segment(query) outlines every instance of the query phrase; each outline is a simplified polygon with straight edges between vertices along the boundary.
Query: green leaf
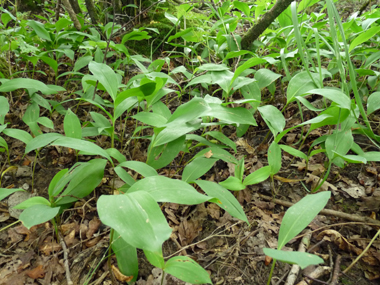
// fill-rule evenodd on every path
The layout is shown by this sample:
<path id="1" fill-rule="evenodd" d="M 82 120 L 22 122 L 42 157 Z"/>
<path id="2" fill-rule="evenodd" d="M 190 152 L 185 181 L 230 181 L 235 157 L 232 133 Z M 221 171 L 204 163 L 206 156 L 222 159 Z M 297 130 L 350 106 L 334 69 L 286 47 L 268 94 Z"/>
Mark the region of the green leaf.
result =
<path id="1" fill-rule="evenodd" d="M 341 91 L 337 89 L 324 88 L 322 89 L 313 89 L 306 92 L 305 94 L 317 94 L 323 96 L 332 101 L 336 102 L 340 108 L 342 108 L 350 110 L 351 106 L 351 98 Z"/>
<path id="2" fill-rule="evenodd" d="M 271 175 L 273 175 L 277 173 L 281 168 L 282 159 L 281 154 L 281 149 L 278 144 L 274 141 L 273 141 L 270 146 L 268 150 L 268 161 L 269 165 L 271 168 Z"/>
<path id="3" fill-rule="evenodd" d="M 208 171 L 209 171 L 214 164 L 217 160 L 217 159 L 203 157 L 199 157 L 195 159 L 184 168 L 182 175 L 182 180 L 188 183 L 191 183 L 203 175 Z"/>
<path id="4" fill-rule="evenodd" d="M 170 163 L 172 162 L 172 161 L 178 154 L 183 148 L 183 145 L 185 141 L 186 136 L 182 136 L 170 142 L 165 145 L 161 145 L 157 147 L 153 147 L 149 150 L 149 154 L 150 154 L 147 160 L 147 164 L 151 166 L 156 169 L 158 169 L 164 167 Z"/>
<path id="5" fill-rule="evenodd" d="M 220 207 L 226 211 L 232 216 L 244 221 L 249 224 L 248 220 L 241 206 L 234 196 L 226 189 L 220 185 L 213 182 L 201 180 L 195 180 L 196 184 L 201 187 L 204 192 L 211 197 L 215 197 L 219 200 L 216 204 Z"/>
<path id="6" fill-rule="evenodd" d="M 176 256 L 169 259 L 165 265 L 164 271 L 178 278 L 183 281 L 188 282 L 192 284 L 202 284 L 206 283 L 213 284 L 207 271 L 194 261 L 190 258 L 186 256 Z"/>
<path id="7" fill-rule="evenodd" d="M 49 32 L 47 31 L 42 23 L 32 20 L 30 20 L 26 23 L 33 29 L 31 30 L 35 31 L 38 36 L 39 37 L 48 41 L 51 42 L 51 40 Z"/>
<path id="8" fill-rule="evenodd" d="M 29 152 L 34 150 L 38 148 L 44 147 L 54 141 L 58 139 L 64 137 L 60 134 L 54 133 L 45 133 L 47 134 L 42 134 L 34 138 L 28 142 L 25 149 L 25 153 L 29 153 Z"/>
<path id="9" fill-rule="evenodd" d="M 19 188 L 14 188 L 10 189 L 4 188 L 0 188 L 0 201 L 1 201 L 8 196 L 14 193 L 15 192 L 20 191 L 24 191 L 23 189 Z"/>
<path id="10" fill-rule="evenodd" d="M 8 145 L 6 141 L 1 136 L 0 138 L 0 147 L 4 147 L 7 152 L 8 152 Z"/>
<path id="11" fill-rule="evenodd" d="M 183 136 L 188 133 L 192 132 L 200 128 L 201 126 L 201 121 L 200 119 L 198 120 L 194 120 L 190 122 L 186 122 L 180 123 L 173 122 L 169 124 L 167 124 L 167 127 L 160 132 L 155 138 L 152 142 L 152 145 L 155 147 L 171 142 Z"/>
<path id="12" fill-rule="evenodd" d="M 116 159 L 119 163 L 125 162 L 126 161 L 126 157 L 122 154 L 121 153 L 120 151 L 114 148 L 107 148 L 106 151 L 111 157 Z"/>
<path id="13" fill-rule="evenodd" d="M 349 150 L 350 150 L 353 143 L 353 138 L 351 130 L 349 129 L 350 130 L 342 131 L 344 130 L 338 131 L 339 130 L 334 131 L 334 133 L 328 136 L 325 142 L 326 153 L 329 159 L 331 160 L 335 157 L 334 152 L 339 153 L 341 155 L 346 155 Z"/>
<path id="14" fill-rule="evenodd" d="M 229 67 L 224 64 L 219 64 L 207 63 L 202 65 L 197 68 L 196 68 L 195 72 L 202 71 L 218 71 L 229 70 Z"/>
<path id="15" fill-rule="evenodd" d="M 306 196 L 287 210 L 282 220 L 279 234 L 278 245 L 279 250 L 287 243 L 303 230 L 315 217 L 326 205 L 331 195 L 331 192 L 321 192 L 317 194 L 308 195 Z"/>
<path id="16" fill-rule="evenodd" d="M 54 129 L 54 124 L 51 119 L 50 119 L 46 117 L 39 117 L 37 120 L 38 123 L 48 128 L 53 129 Z"/>
<path id="17" fill-rule="evenodd" d="M 266 62 L 266 60 L 261 58 L 252 58 L 248 60 L 245 63 L 238 67 L 234 73 L 234 75 L 231 80 L 230 82 L 230 86 L 232 86 L 233 83 L 237 77 L 241 75 L 244 71 L 252 67 Z"/>
<path id="18" fill-rule="evenodd" d="M 54 94 L 58 92 L 50 88 L 46 85 L 40 81 L 32 79 L 26 78 L 15 78 L 2 83 L 0 87 L 0 92 L 10 92 L 19 89 L 24 89 L 22 88 L 31 89 L 35 89 L 42 92 L 44 94 Z"/>
<path id="19" fill-rule="evenodd" d="M 145 124 L 156 127 L 161 127 L 167 123 L 167 119 L 161 115 L 149 112 L 140 112 L 135 115 L 131 117 L 133 118 L 144 123 Z"/>
<path id="20" fill-rule="evenodd" d="M 62 192 L 61 197 L 56 200 L 56 204 L 62 205 L 73 202 L 78 200 L 78 198 L 83 198 L 91 193 L 100 183 L 104 175 L 104 171 L 107 161 L 103 159 L 93 159 L 88 162 L 81 165 L 85 165 L 80 168 L 76 168 L 73 172 L 69 172 L 68 175 L 70 175 L 70 182 L 66 189 Z"/>
<path id="21" fill-rule="evenodd" d="M 52 219 L 59 213 L 60 207 L 55 207 L 53 208 L 49 206 L 42 204 L 38 204 L 24 210 L 21 214 L 19 218 L 22 222 L 25 227 L 29 229 L 33 226 L 39 224 L 44 223 Z"/>
<path id="22" fill-rule="evenodd" d="M 229 190 L 237 191 L 242 190 L 243 190 L 247 187 L 242 183 L 242 181 L 236 177 L 232 176 L 230 176 L 225 180 L 221 182 L 219 182 L 219 186 L 220 185 Z"/>
<path id="23" fill-rule="evenodd" d="M 288 104 L 296 99 L 295 97 L 300 96 L 304 94 L 310 90 L 317 88 L 313 81 L 310 77 L 307 71 L 302 71 L 294 76 L 290 81 L 287 90 L 287 104 Z M 319 81 L 319 75 L 317 74 L 312 74 L 312 76 L 315 82 Z"/>
<path id="24" fill-rule="evenodd" d="M 373 92 L 369 97 L 367 103 L 367 115 L 369 115 L 379 109 L 380 109 L 380 92 Z M 0 117 L 1 119 L 1 114 Z"/>
<path id="25" fill-rule="evenodd" d="M 118 267 L 123 274 L 129 277 L 133 276 L 132 282 L 136 281 L 138 273 L 138 263 L 137 252 L 136 248 L 127 243 L 123 238 L 122 239 L 120 235 L 115 229 L 113 239 L 111 243 L 112 249 L 116 256 Z"/>
<path id="26" fill-rule="evenodd" d="M 275 107 L 271 105 L 264 105 L 266 106 L 258 107 L 258 111 L 259 111 L 266 124 L 267 124 L 271 131 L 274 136 L 278 135 L 276 134 L 282 132 L 286 124 L 285 119 L 281 112 Z"/>
<path id="27" fill-rule="evenodd" d="M 88 65 L 93 59 L 93 57 L 91 56 L 84 56 L 76 60 L 73 70 L 75 72 L 76 72 Z"/>
<path id="28" fill-rule="evenodd" d="M 107 65 L 102 63 L 98 63 L 93 61 L 89 63 L 89 69 L 94 76 L 103 86 L 109 94 L 114 101 L 115 101 L 117 94 L 119 82 L 119 78 L 113 70 Z"/>
<path id="29" fill-rule="evenodd" d="M 68 109 L 65 116 L 64 121 L 64 131 L 66 136 L 78 139 L 82 139 L 82 130 L 80 121 L 76 115 L 76 114 L 71 111 L 71 109 Z"/>
<path id="30" fill-rule="evenodd" d="M 257 124 L 252 114 L 245 108 L 241 107 L 231 108 L 225 107 L 219 104 L 214 103 L 210 103 L 211 110 L 207 111 L 204 115 L 214 117 L 226 122 L 236 124 L 247 124 L 255 126 L 257 126 Z"/>
<path id="31" fill-rule="evenodd" d="M 9 105 L 8 101 L 6 97 L 0 96 L 0 124 L 4 124 L 5 117 L 6 115 L 9 111 Z"/>
<path id="32" fill-rule="evenodd" d="M 48 190 L 49 198 L 52 200 L 53 197 L 59 194 L 59 193 L 63 188 L 66 184 L 66 183 L 60 188 L 59 189 L 55 189 L 58 183 L 65 175 L 68 171 L 68 169 L 62 169 L 54 176 L 49 185 Z"/>
<path id="33" fill-rule="evenodd" d="M 133 31 L 123 36 L 122 40 L 122 44 L 123 44 L 127 41 L 129 41 L 133 40 L 138 41 L 146 39 L 150 39 L 151 38 L 148 34 L 148 32 L 144 31 Z"/>
<path id="34" fill-rule="evenodd" d="M 380 26 L 375 26 L 362 33 L 353 40 L 350 45 L 348 53 L 349 52 L 351 52 L 354 48 L 370 39 L 380 31 Z"/>
<path id="35" fill-rule="evenodd" d="M 23 130 L 17 129 L 6 129 L 2 132 L 6 135 L 19 140 L 26 144 L 30 142 L 33 138 L 30 134 Z"/>
<path id="36" fill-rule="evenodd" d="M 246 186 L 260 183 L 261 182 L 266 180 L 271 174 L 271 166 L 264 166 L 266 167 L 262 167 L 259 169 L 250 174 L 244 179 L 243 184 Z"/>
<path id="37" fill-rule="evenodd" d="M 164 268 L 165 264 L 164 257 L 163 259 L 162 248 L 161 250 L 156 252 L 152 252 L 147 250 L 144 250 L 144 253 L 149 262 L 154 266 L 158 268 Z"/>
<path id="38" fill-rule="evenodd" d="M 281 149 L 290 154 L 294 156 L 299 157 L 303 159 L 305 159 L 306 162 L 308 160 L 307 155 L 300 151 L 292 147 L 285 145 L 279 145 Z"/>
<path id="39" fill-rule="evenodd" d="M 67 137 L 63 137 L 63 139 L 61 135 L 61 137 L 54 141 L 53 145 L 57 145 L 83 151 L 92 155 L 100 155 L 106 158 L 110 161 L 112 161 L 111 157 L 109 155 L 104 149 L 93 143 L 88 141 L 86 141 L 79 139 Z"/>
<path id="40" fill-rule="evenodd" d="M 154 252 L 159 252 L 164 241 L 170 237 L 172 231 L 168 224 L 157 203 L 150 194 L 143 191 L 131 193 L 123 195 L 112 195 L 114 196 L 103 195 L 98 199 L 97 206 L 100 219 L 105 224 L 116 230 L 124 240 L 128 242 L 131 246 Z M 132 218 L 125 218 L 127 217 L 134 217 Z"/>
<path id="41" fill-rule="evenodd" d="M 61 31 L 61 30 L 65 28 L 72 22 L 65 18 L 60 18 L 55 24 L 56 31 L 57 33 Z"/>
<path id="42" fill-rule="evenodd" d="M 324 261 L 323 259 L 316 255 L 311 254 L 304 252 L 295 252 L 276 250 L 277 249 L 264 248 L 263 250 L 265 254 L 273 258 L 274 259 L 287 263 L 292 264 L 296 264 L 300 266 L 302 270 L 303 269 L 310 265 L 315 265 L 323 263 Z"/>
<path id="43" fill-rule="evenodd" d="M 239 179 L 241 181 L 243 180 L 244 170 L 244 157 L 242 157 L 238 162 L 236 166 L 235 165 L 235 169 L 234 173 L 235 177 Z"/>
<path id="44" fill-rule="evenodd" d="M 236 8 L 240 10 L 244 13 L 246 17 L 249 17 L 250 15 L 250 9 L 247 3 L 239 1 L 234 1 L 233 4 Z"/>
<path id="45" fill-rule="evenodd" d="M 51 206 L 50 202 L 46 199 L 42 197 L 36 196 L 38 197 L 32 197 L 20 203 L 13 207 L 15 209 L 26 209 L 35 205 L 46 205 L 50 207 Z"/>
<path id="46" fill-rule="evenodd" d="M 123 113 L 129 109 L 134 106 L 138 103 L 138 101 L 137 97 L 130 97 L 125 99 L 119 103 L 117 105 L 114 112 L 114 120 L 118 119 L 119 117 L 123 115 Z"/>
<path id="47" fill-rule="evenodd" d="M 172 179 L 162 176 L 150 176 L 138 181 L 131 186 L 127 193 L 130 193 L 143 191 L 148 193 L 158 202 L 166 202 L 193 205 L 201 203 L 208 201 L 213 198 L 203 195 L 199 193 L 191 186 L 185 182 L 180 180 Z"/>
<path id="48" fill-rule="evenodd" d="M 257 81 L 260 89 L 262 89 L 268 86 L 282 76 L 281 74 L 277 74 L 272 71 L 268 69 L 260 69 L 255 73 L 254 77 Z"/>
<path id="49" fill-rule="evenodd" d="M 55 60 L 49 57 L 45 56 L 42 56 L 40 57 L 42 61 L 43 61 L 52 68 L 55 73 L 59 72 L 58 71 L 58 62 Z"/>
<path id="50" fill-rule="evenodd" d="M 232 148 L 235 152 L 235 153 L 237 152 L 236 148 L 236 144 L 230 139 L 222 133 L 218 131 L 211 131 L 206 133 L 205 132 L 204 136 L 209 135 L 214 138 L 227 145 Z"/>
<path id="51" fill-rule="evenodd" d="M 158 175 L 157 171 L 152 167 L 148 165 L 145 163 L 138 161 L 126 161 L 119 164 L 118 167 L 126 167 L 131 169 L 139 173 L 143 176 L 145 177 L 156 176 Z"/>
<path id="52" fill-rule="evenodd" d="M 229 163 L 237 164 L 238 162 L 236 158 L 227 151 L 218 147 L 217 147 L 213 146 L 215 147 L 210 147 L 202 150 L 195 155 L 194 158 L 205 156 L 207 152 L 208 154 L 206 155 L 212 155 L 212 158 L 215 158 L 220 159 L 226 162 L 231 162 Z"/>
<path id="53" fill-rule="evenodd" d="M 199 117 L 203 114 L 210 109 L 206 101 L 202 98 L 198 97 L 194 97 L 193 99 L 186 103 L 179 106 L 175 111 L 167 122 L 168 124 L 175 121 L 177 124 L 191 121 Z"/>

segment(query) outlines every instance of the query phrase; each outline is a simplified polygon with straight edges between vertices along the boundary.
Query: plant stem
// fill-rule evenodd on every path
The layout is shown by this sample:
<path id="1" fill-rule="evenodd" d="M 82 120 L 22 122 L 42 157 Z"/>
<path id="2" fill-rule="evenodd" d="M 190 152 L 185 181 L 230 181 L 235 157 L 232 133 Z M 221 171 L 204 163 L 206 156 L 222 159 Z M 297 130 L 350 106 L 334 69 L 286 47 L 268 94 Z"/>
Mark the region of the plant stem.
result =
<path id="1" fill-rule="evenodd" d="M 276 259 L 273 259 L 273 261 L 270 273 L 268 279 L 267 285 L 270 285 L 270 283 L 274 269 L 276 261 Z"/>

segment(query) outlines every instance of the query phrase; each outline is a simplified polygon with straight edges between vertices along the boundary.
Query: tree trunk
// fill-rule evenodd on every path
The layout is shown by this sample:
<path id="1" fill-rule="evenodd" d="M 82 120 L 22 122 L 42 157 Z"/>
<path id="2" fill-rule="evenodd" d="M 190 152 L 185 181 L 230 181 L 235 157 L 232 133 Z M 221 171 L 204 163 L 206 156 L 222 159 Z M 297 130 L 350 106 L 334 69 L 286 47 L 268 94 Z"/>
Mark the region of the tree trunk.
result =
<path id="1" fill-rule="evenodd" d="M 252 27 L 243 37 L 241 42 L 242 48 L 243 49 L 249 49 L 250 46 L 269 26 L 294 0 L 277 0 L 277 1 L 273 7 L 266 13 L 263 16 L 258 22 L 255 26 Z"/>
<path id="2" fill-rule="evenodd" d="M 85 0 L 86 7 L 89 13 L 91 20 L 91 21 L 93 25 L 97 25 L 98 23 L 98 19 L 96 13 L 94 4 L 92 0 Z"/>
<path id="3" fill-rule="evenodd" d="M 82 12 L 78 3 L 78 0 L 69 0 L 70 3 L 73 10 L 76 14 L 80 14 Z"/>
<path id="4" fill-rule="evenodd" d="M 70 17 L 74 24 L 75 28 L 79 31 L 81 30 L 81 26 L 80 22 L 79 22 L 77 17 L 70 4 L 69 0 L 62 0 L 62 2 Z"/>
<path id="5" fill-rule="evenodd" d="M 55 16 L 56 23 L 59 19 L 60 9 L 61 4 L 61 0 L 57 0 L 56 9 L 56 18 Z"/>

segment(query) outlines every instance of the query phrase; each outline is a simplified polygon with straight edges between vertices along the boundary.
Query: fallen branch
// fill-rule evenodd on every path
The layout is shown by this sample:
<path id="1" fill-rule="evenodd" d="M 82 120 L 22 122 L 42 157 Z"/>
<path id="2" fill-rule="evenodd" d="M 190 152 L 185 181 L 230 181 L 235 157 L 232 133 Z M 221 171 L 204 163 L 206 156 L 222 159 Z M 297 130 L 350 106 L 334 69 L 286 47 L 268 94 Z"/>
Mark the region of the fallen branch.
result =
<path id="1" fill-rule="evenodd" d="M 295 282 L 298 276 L 300 270 L 300 266 L 297 264 L 293 264 L 288 276 L 287 281 L 286 279 L 285 285 L 293 285 Z M 310 243 L 311 235 L 311 230 L 306 230 L 305 236 L 304 237 L 301 241 L 298 250 L 298 252 L 306 252 L 306 250 L 308 247 Z"/>
<path id="2" fill-rule="evenodd" d="M 69 270 L 68 254 L 68 250 L 65 243 L 63 236 L 59 230 L 58 229 L 58 233 L 61 246 L 63 251 L 64 257 L 64 266 L 66 273 L 66 277 L 67 285 L 72 285 L 74 284 L 71 278 L 70 269 Z"/>
<path id="3" fill-rule="evenodd" d="M 327 266 L 318 266 L 312 273 L 307 276 L 305 276 L 305 279 L 298 283 L 296 284 L 299 285 L 308 285 L 311 283 L 308 281 L 306 281 L 306 279 L 310 279 L 314 281 L 316 279 L 330 272 L 331 270 L 331 268 Z M 322 282 L 322 283 L 326 284 L 328 283 Z"/>
<path id="4" fill-rule="evenodd" d="M 368 217 L 364 217 L 352 214 L 343 213 L 338 211 L 326 209 L 320 210 L 320 214 L 325 215 L 331 216 L 338 217 L 352 221 L 371 224 L 378 226 L 380 226 L 380 221 L 375 220 Z M 294 205 L 294 203 L 289 202 L 278 199 L 273 198 L 265 195 L 259 194 L 259 197 L 267 201 L 270 201 L 275 203 L 286 207 L 290 207 Z"/>

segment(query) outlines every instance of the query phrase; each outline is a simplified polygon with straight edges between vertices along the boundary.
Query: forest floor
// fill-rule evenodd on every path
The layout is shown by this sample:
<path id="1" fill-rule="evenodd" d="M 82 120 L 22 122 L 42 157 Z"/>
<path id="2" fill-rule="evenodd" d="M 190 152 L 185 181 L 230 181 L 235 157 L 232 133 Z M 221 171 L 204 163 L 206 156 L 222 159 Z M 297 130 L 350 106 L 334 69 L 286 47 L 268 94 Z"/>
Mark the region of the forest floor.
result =
<path id="1" fill-rule="evenodd" d="M 289 206 L 286 202 L 295 203 L 307 194 L 303 185 L 310 189 L 317 184 L 321 175 L 325 170 L 325 158 L 322 154 L 313 156 L 306 169 L 305 162 L 284 153 L 281 171 L 275 176 L 274 185 L 268 180 L 237 192 L 236 197 L 243 207 L 250 225 L 232 217 L 213 203 L 205 203 L 195 206 L 190 206 L 167 203 L 159 204 L 173 231 L 172 237 L 162 246 L 165 259 L 175 255 L 188 255 L 208 271 L 214 284 L 266 284 L 271 266 L 263 251 L 264 247 L 276 248 L 282 217 Z M 102 224 L 97 215 L 96 202 L 99 195 L 110 193 L 113 186 L 120 185 L 121 181 L 114 180 L 114 174 L 110 168 L 106 172 L 102 182 L 93 193 L 62 213 L 59 227 L 64 238 L 66 249 L 56 239 L 53 226 L 50 222 L 33 227 L 29 230 L 19 223 L 0 231 L 0 285 L 45 284 L 67 284 L 64 261 L 68 261 L 72 281 L 76 284 L 123 284 L 121 275 L 117 268 L 115 256 L 111 257 L 112 279 L 107 260 L 110 228 Z M 352 218 L 348 219 L 341 215 L 319 214 L 307 228 L 311 233 L 309 252 L 321 256 L 325 261 L 326 273 L 310 279 L 318 266 L 308 266 L 299 276 L 296 283 L 304 279 L 317 284 L 333 284 L 334 278 L 338 278 L 337 284 L 379 284 L 380 274 L 380 240 L 376 240 L 357 263 L 346 274 L 341 274 L 367 246 L 380 226 L 361 221 L 360 218 L 371 217 L 375 219 L 380 205 L 380 164 L 373 163 L 365 165 L 350 165 L 343 169 L 333 168 L 323 188 L 332 192 L 332 197 L 325 208 L 341 213 L 347 213 Z M 23 188 L 29 192 L 17 192 L 0 203 L 0 227 L 4 229 L 16 222 L 20 212 L 10 208 L 31 195 L 47 196 L 48 185 L 53 177 L 59 170 L 72 166 L 76 161 L 75 152 L 71 149 L 55 147 L 44 148 L 39 155 L 32 179 L 32 166 L 35 160 L 34 156 L 24 155 L 24 145 L 16 140 L 7 137 L 7 142 L 10 147 L 12 164 L 19 167 L 12 175 L 7 173 L 2 178 L 3 187 Z M 267 164 L 268 141 L 264 140 L 269 131 L 261 117 L 257 114 L 258 127 L 251 127 L 244 138 L 238 138 L 234 129 L 223 129 L 225 135 L 235 142 L 238 147 L 236 158 L 245 157 L 245 167 L 247 175 Z M 171 276 L 166 276 L 162 282 L 162 272 L 150 264 L 145 258 L 143 252 L 139 252 L 139 278 L 135 285 L 186 284 Z M 202 179 L 215 182 L 223 181 L 234 172 L 234 166 L 219 160 L 215 165 Z M 146 161 L 148 140 L 130 141 L 124 152 L 131 160 Z M 6 121 L 13 127 L 21 129 L 24 124 L 21 119 L 29 102 L 21 100 L 13 103 Z M 271 284 L 283 284 L 292 266 L 277 261 Z M 284 114 L 288 128 L 301 123 L 297 106 L 289 106 Z M 187 160 L 186 156 L 160 171 L 160 175 L 176 177 L 177 169 Z M 327 133 L 328 129 L 321 128 L 313 131 L 304 144 L 304 150 L 308 149 L 314 139 Z M 286 140 L 289 145 L 298 141 L 302 136 L 299 128 L 287 134 Z M 272 104 L 281 110 L 284 103 L 284 95 L 277 91 Z M 63 116 L 52 117 L 57 132 L 63 132 Z M 301 240 L 299 236 L 286 245 L 285 250 L 297 250 Z M 90 106 L 82 104 L 77 114 L 85 122 Z M 105 137 L 96 143 L 102 147 L 109 147 L 110 143 Z M 173 95 L 169 108 L 173 111 L 179 103 Z M 135 124 L 127 121 L 127 133 L 134 133 Z M 312 118 L 315 114 L 305 112 L 305 120 Z M 363 148 L 369 142 L 357 141 Z M 79 156 L 80 161 L 85 161 L 89 157 Z M 63 96 L 70 96 L 74 88 Z M 121 131 L 121 126 L 117 126 L 117 131 Z M 0 158 L 6 159 L 4 152 Z"/>

